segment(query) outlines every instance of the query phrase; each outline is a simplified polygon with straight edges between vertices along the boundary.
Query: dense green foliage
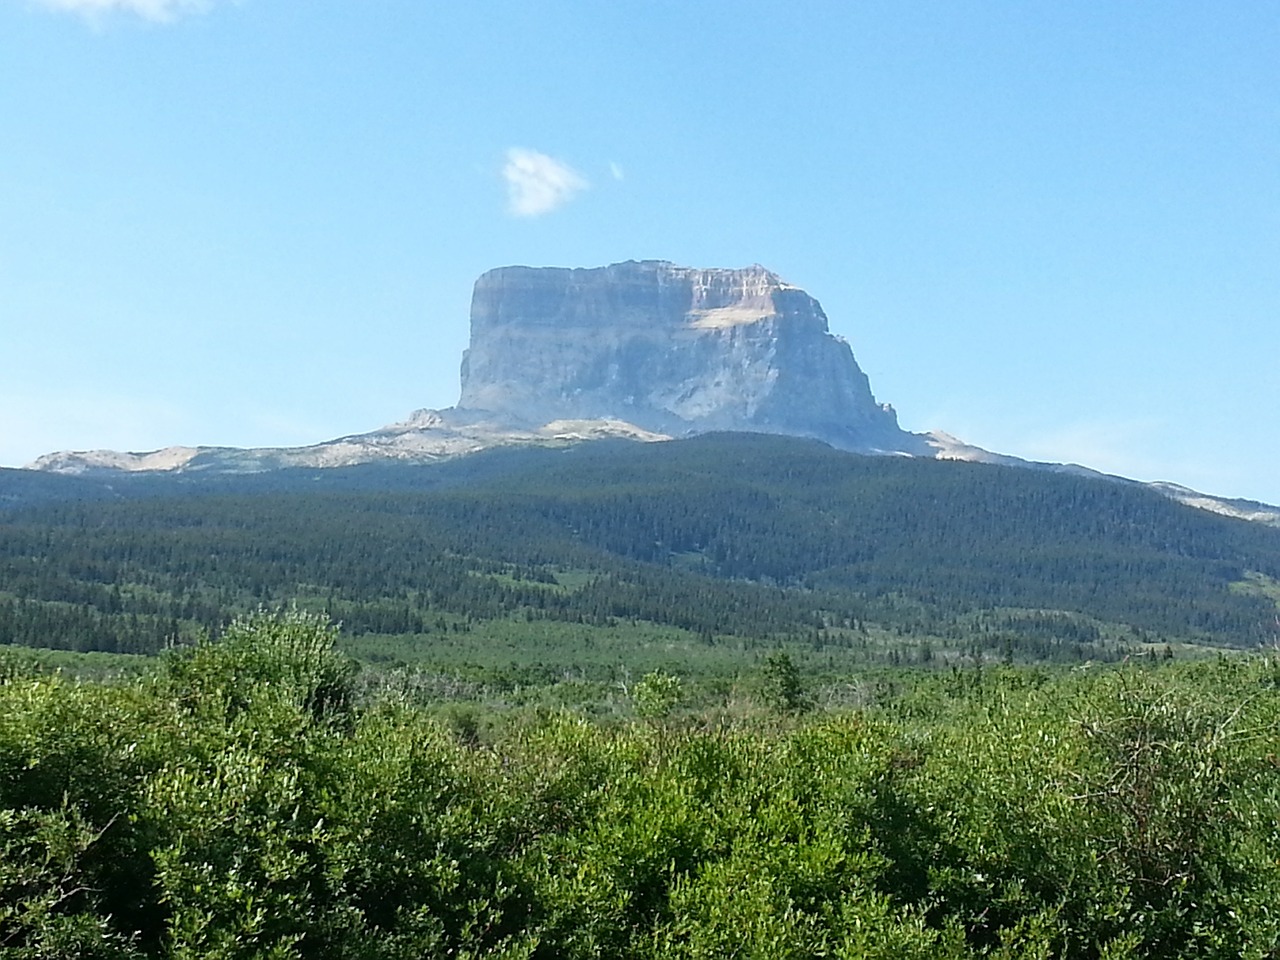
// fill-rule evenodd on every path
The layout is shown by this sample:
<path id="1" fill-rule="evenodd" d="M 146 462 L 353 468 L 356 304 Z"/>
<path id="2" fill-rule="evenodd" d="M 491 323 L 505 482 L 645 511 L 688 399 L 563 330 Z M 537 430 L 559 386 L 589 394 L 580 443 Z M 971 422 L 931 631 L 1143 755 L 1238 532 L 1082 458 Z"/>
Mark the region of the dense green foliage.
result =
<path id="1" fill-rule="evenodd" d="M 395 698 L 360 699 L 350 665 L 331 648 L 333 629 L 304 613 L 240 620 L 218 642 L 170 651 L 153 677 L 85 684 L 16 667 L 0 670 L 0 951 L 7 957 L 199 958 L 642 957 L 1271 957 L 1280 951 L 1280 778 L 1280 663 L 1264 656 L 1147 668 L 1094 668 L 1054 674 L 1026 668 L 968 669 L 898 678 L 897 688 L 852 711 L 774 712 L 725 706 L 673 714 L 680 683 L 657 673 L 636 683 L 638 720 L 597 724 L 565 711 L 513 716 L 483 736 L 442 723 L 433 709 Z"/>
<path id="2" fill-rule="evenodd" d="M 291 602 L 341 621 L 348 637 L 400 636 L 398 653 L 494 624 L 549 623 L 601 629 L 648 623 L 713 646 L 725 640 L 802 645 L 846 659 L 925 657 L 934 649 L 998 659 L 1057 661 L 1120 658 L 1139 642 L 1254 645 L 1275 636 L 1275 598 L 1240 586 L 1280 579 L 1280 531 L 1186 508 L 1135 485 L 1070 475 L 971 464 L 861 457 L 789 438 L 726 435 L 662 444 L 593 444 L 565 450 L 495 451 L 436 466 L 270 474 L 257 477 L 118 478 L 109 488 L 86 479 L 0 474 L 0 592 L 0 644 L 64 644 L 71 649 L 155 653 L 171 640 L 214 634 L 236 614 Z"/>
<path id="3" fill-rule="evenodd" d="M 800 957 L 1266 957 L 1280 954 L 1280 662 L 1261 654 L 1183 663 L 1188 644 L 1251 647 L 1276 638 L 1280 531 L 1192 511 L 1132 485 L 1062 474 L 848 455 L 787 438 L 727 436 L 660 445 L 596 444 L 565 450 L 499 451 L 429 468 L 369 468 L 228 478 L 64 478 L 0 471 L 0 955 L 19 958 Z M 930 666 L 917 674 L 888 668 L 902 661 Z M 334 643 L 376 665 L 358 669 Z"/>

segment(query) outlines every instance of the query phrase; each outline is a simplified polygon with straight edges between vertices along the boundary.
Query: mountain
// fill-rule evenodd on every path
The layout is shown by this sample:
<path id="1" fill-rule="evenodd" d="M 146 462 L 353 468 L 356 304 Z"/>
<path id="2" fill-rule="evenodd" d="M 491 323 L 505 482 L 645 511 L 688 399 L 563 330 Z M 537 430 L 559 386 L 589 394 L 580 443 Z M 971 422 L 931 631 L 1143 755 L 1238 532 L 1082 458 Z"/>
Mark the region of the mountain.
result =
<path id="1" fill-rule="evenodd" d="M 475 282 L 470 319 L 470 343 L 461 363 L 461 396 L 455 408 L 416 411 L 403 421 L 372 431 L 299 448 L 172 447 L 150 452 L 83 451 L 50 453 L 30 464 L 28 469 L 73 475 L 110 476 L 126 473 L 251 473 L 291 468 L 332 468 L 368 463 L 432 463 L 502 445 L 561 445 L 606 438 L 658 441 L 719 431 L 767 433 L 817 439 L 845 451 L 992 463 L 1104 476 L 1075 465 L 1039 464 L 982 450 L 941 432 L 917 434 L 901 430 L 891 405 L 878 403 L 847 342 L 832 334 L 819 301 L 759 265 L 741 269 L 696 269 L 659 261 L 630 261 L 597 268 L 501 267 L 485 273 Z M 1180 502 L 1232 516 L 1280 525 L 1280 508 L 1208 496 L 1174 484 L 1158 484 L 1161 493 Z"/>
<path id="2" fill-rule="evenodd" d="M 461 399 L 452 409 L 416 411 L 403 421 L 372 431 L 299 448 L 172 447 L 150 452 L 85 451 L 52 453 L 37 459 L 29 468 L 68 474 L 136 472 L 252 472 L 293 467 L 332 467 L 379 461 L 432 462 L 499 445 L 565 443 L 609 437 L 654 441 L 724 429 L 817 438 L 846 451 L 933 456 L 946 442 L 900 430 L 891 406 L 878 404 L 846 341 L 831 334 L 819 301 L 759 265 L 740 270 L 687 268 L 660 261 L 629 262 L 591 269 L 504 267 L 487 272 L 475 282 L 470 319 L 470 343 L 461 363 Z"/>
<path id="3" fill-rule="evenodd" d="M 471 344 L 463 358 L 460 408 L 494 414 L 508 422 L 621 419 L 653 432 L 674 436 L 725 430 L 765 432 L 821 439 L 839 448 L 864 452 L 924 452 L 920 439 L 899 429 L 893 409 L 878 404 L 846 341 L 829 333 L 827 318 L 817 300 L 758 265 L 740 270 L 692 269 L 654 260 L 590 269 L 501 268 L 485 274 L 476 282 L 471 311 Z"/>

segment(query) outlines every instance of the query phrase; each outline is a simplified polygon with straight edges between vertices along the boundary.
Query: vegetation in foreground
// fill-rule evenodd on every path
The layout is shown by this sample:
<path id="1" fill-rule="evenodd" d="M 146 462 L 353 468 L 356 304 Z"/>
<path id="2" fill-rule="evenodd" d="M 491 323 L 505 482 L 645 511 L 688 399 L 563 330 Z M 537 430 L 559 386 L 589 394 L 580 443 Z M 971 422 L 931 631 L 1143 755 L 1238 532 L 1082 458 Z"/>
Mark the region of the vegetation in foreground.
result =
<path id="1" fill-rule="evenodd" d="M 631 686 L 632 717 L 602 723 L 565 711 L 513 711 L 491 726 L 446 721 L 432 704 L 404 696 L 363 697 L 353 663 L 333 649 L 334 630 L 322 620 L 295 612 L 238 620 L 219 641 L 169 652 L 154 674 L 85 683 L 0 660 L 0 952 L 7 957 L 196 958 L 647 957 L 1268 957 L 1280 954 L 1280 661 L 1264 656 L 1066 671 L 984 667 L 923 675 L 855 710 L 816 710 L 785 654 L 766 659 L 757 708 L 731 702 L 684 711 L 679 678 L 654 671 Z"/>

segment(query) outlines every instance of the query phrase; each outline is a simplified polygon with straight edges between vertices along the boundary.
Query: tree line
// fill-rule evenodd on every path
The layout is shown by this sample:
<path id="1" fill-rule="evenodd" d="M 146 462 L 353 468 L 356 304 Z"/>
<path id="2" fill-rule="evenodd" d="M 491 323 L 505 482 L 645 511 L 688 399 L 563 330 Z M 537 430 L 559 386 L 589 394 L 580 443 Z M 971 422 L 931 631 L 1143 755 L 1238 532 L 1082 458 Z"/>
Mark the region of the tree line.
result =
<path id="1" fill-rule="evenodd" d="M 520 616 L 588 625 L 633 618 L 713 636 L 807 635 L 839 625 L 873 625 L 905 635 L 947 637 L 1007 610 L 1042 611 L 1048 619 L 1013 618 L 1004 628 L 1017 644 L 1097 645 L 1097 625 L 1164 639 L 1250 646 L 1272 638 L 1275 605 L 1264 596 L 1232 589 L 1248 574 L 1280 579 L 1280 531 L 1187 508 L 1136 486 L 1089 478 L 980 465 L 860 457 L 784 437 L 711 437 L 679 443 L 582 448 L 523 460 L 508 451 L 488 462 L 385 473 L 363 471 L 290 488 L 284 479 L 232 481 L 188 488 L 156 483 L 116 499 L 47 501 L 0 511 L 0 632 L 0 642 L 27 643 L 41 634 L 95 649 L 155 650 L 167 629 L 217 631 L 239 612 L 297 601 L 341 619 L 352 633 L 430 634 L 443 615 L 487 619 Z"/>

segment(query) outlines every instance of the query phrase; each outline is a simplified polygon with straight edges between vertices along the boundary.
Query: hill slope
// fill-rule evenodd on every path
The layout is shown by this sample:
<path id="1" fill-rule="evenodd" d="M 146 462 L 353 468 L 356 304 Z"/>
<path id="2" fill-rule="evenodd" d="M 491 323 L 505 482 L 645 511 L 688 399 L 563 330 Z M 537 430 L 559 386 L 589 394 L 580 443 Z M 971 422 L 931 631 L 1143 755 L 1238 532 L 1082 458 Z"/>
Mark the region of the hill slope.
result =
<path id="1" fill-rule="evenodd" d="M 1035 658 L 1116 655 L 1136 641 L 1252 645 L 1272 640 L 1276 621 L 1269 586 L 1280 577 L 1280 531 L 1187 508 L 1142 487 L 994 465 L 856 456 L 810 440 L 728 433 L 662 444 L 599 443 L 564 449 L 497 450 L 434 466 L 279 472 L 248 477 L 136 477 L 99 487 L 85 480 L 36 503 L 32 491 L 13 494 L 14 474 L 0 474 L 0 497 L 23 498 L 0 515 L 0 641 L 144 652 L 262 603 L 298 602 L 343 620 L 349 632 L 425 637 L 468 624 L 498 620 L 604 625 L 621 621 L 662 625 L 704 638 L 798 639 L 845 649 L 871 634 Z"/>

